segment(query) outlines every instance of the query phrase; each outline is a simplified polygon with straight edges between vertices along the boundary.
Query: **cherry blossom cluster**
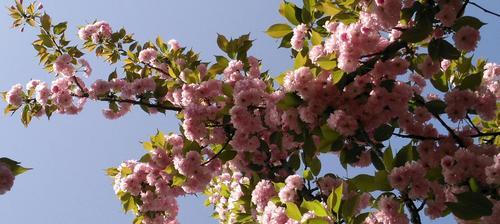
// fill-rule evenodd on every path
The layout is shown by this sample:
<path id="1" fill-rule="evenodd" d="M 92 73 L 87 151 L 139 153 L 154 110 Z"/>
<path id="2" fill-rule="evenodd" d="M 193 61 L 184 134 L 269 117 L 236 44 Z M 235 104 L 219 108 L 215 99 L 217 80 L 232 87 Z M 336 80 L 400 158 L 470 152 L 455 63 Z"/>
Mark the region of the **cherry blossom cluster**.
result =
<path id="1" fill-rule="evenodd" d="M 91 40 L 95 43 L 97 43 L 101 42 L 106 39 L 110 38 L 113 32 L 111 26 L 105 21 L 99 21 L 92 24 L 87 25 L 81 28 L 78 32 L 80 39 L 86 41 Z"/>
<path id="2" fill-rule="evenodd" d="M 412 199 L 422 198 L 426 198 L 429 191 L 429 181 L 425 177 L 425 169 L 421 164 L 413 162 L 415 163 L 408 163 L 404 166 L 393 169 L 389 177 L 390 184 L 396 189 L 403 192 L 409 189 L 408 197 Z"/>
<path id="3" fill-rule="evenodd" d="M 136 212 L 138 216 L 143 218 L 142 223 L 149 224 L 169 223 L 170 224 L 177 223 L 176 218 L 178 211 L 178 207 L 176 197 L 182 196 L 188 194 L 193 194 L 202 192 L 214 176 L 220 175 L 221 167 L 220 160 L 216 159 L 209 162 L 206 166 L 202 164 L 204 157 L 212 157 L 214 153 L 209 150 L 203 149 L 199 152 L 195 151 L 183 152 L 183 148 L 184 140 L 182 136 L 176 135 L 165 136 L 166 141 L 163 148 L 154 148 L 148 155 L 148 161 L 138 161 L 132 160 L 124 162 L 116 169 L 116 173 L 114 177 L 114 189 L 117 195 L 123 200 L 124 195 L 133 198 L 138 207 Z"/>
<path id="4" fill-rule="evenodd" d="M 378 206 L 379 210 L 375 213 L 371 213 L 367 218 L 364 223 L 369 224 L 382 224 L 380 223 L 389 224 L 405 224 L 409 223 L 409 219 L 405 214 L 401 212 L 400 205 L 401 203 L 394 198 L 389 196 L 385 196 L 380 198 L 378 202 Z"/>

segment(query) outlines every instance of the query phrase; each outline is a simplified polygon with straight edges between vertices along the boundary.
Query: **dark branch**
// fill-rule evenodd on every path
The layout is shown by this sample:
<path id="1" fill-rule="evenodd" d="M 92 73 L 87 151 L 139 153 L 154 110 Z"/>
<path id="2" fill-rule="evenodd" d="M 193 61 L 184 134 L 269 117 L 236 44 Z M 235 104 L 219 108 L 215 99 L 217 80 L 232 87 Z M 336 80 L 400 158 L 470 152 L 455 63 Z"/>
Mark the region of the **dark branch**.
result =
<path id="1" fill-rule="evenodd" d="M 101 97 L 96 100 L 100 101 L 111 102 L 125 103 L 129 103 L 134 105 L 147 106 L 145 107 L 155 108 L 173 111 L 181 111 L 182 109 L 183 108 L 172 106 L 167 106 L 158 104 L 154 104 L 147 102 L 133 100 L 127 99 L 119 99 L 107 97 Z M 72 94 L 72 96 L 82 98 L 86 98 L 89 96 L 81 96 L 74 94 Z"/>
<path id="2" fill-rule="evenodd" d="M 393 133 L 393 135 L 403 138 L 408 138 L 422 140 L 436 140 L 434 141 L 440 140 L 440 138 L 432 137 L 421 136 L 415 135 L 405 135 L 397 133 Z"/>
<path id="3" fill-rule="evenodd" d="M 157 71 L 167 76 L 169 76 L 169 74 L 166 70 L 165 72 L 164 70 L 154 66 L 148 63 L 143 63 L 147 66 L 146 67 L 152 68 L 152 69 Z"/>
<path id="4" fill-rule="evenodd" d="M 222 148 L 213 156 L 208 160 L 201 164 L 201 166 L 204 166 L 208 164 L 219 156 L 227 147 L 230 141 L 231 141 L 234 134 L 235 133 L 232 133 L 224 144 Z"/>
<path id="5" fill-rule="evenodd" d="M 421 211 L 424 207 L 426 204 L 426 199 L 424 199 L 421 204 L 417 210 L 417 211 Z"/>
<path id="6" fill-rule="evenodd" d="M 463 5 L 458 12 L 456 16 L 456 18 L 458 18 L 462 16 L 465 11 L 465 9 L 469 3 L 469 0 L 466 0 Z"/>
<path id="7" fill-rule="evenodd" d="M 476 131 L 476 132 L 480 134 L 482 133 L 478 128 L 473 122 L 469 116 L 470 115 L 466 114 L 466 118 L 467 120 L 470 124 Z"/>
<path id="8" fill-rule="evenodd" d="M 406 193 L 405 192 L 402 196 L 403 201 L 407 208 L 410 212 L 411 216 L 411 222 L 414 224 L 422 224 L 418 208 L 415 206 L 414 202 L 410 199 Z"/>
<path id="9" fill-rule="evenodd" d="M 483 7 L 478 4 L 473 2 L 469 2 L 469 4 L 473 5 L 487 13 L 488 13 L 495 16 L 500 17 L 500 14 L 493 12 Z"/>
<path id="10" fill-rule="evenodd" d="M 75 83 L 82 92 L 83 94 L 83 96 L 88 96 L 88 94 L 80 84 L 78 81 L 77 77 L 75 76 L 73 76 L 74 81 Z"/>
<path id="11" fill-rule="evenodd" d="M 479 137 L 494 136 L 500 136 L 500 132 L 493 132 L 489 133 L 481 133 L 469 136 L 475 138 L 475 137 Z"/>

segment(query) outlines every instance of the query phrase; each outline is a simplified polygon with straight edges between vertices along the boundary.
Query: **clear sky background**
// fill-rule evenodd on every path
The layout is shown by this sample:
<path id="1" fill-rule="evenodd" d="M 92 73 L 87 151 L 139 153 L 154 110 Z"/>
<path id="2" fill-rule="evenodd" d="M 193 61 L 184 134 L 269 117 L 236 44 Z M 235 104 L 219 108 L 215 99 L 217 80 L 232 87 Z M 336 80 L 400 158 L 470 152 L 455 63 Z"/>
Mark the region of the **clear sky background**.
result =
<path id="1" fill-rule="evenodd" d="M 101 111 L 107 104 L 90 102 L 79 116 L 66 116 L 54 115 L 50 121 L 46 119 L 34 119 L 28 129 L 23 127 L 17 114 L 12 117 L 0 115 L 0 157 L 6 156 L 19 161 L 33 170 L 17 178 L 13 190 L 0 197 L 0 223 L 25 224 L 85 224 L 89 223 L 106 224 L 131 223 L 131 215 L 124 215 L 112 189 L 111 180 L 103 174 L 105 169 L 128 159 L 138 159 L 145 152 L 139 142 L 146 139 L 158 129 L 165 132 L 177 131 L 178 122 L 173 115 L 147 115 L 137 108 L 126 116 L 116 121 L 105 120 Z M 124 27 L 140 41 L 153 40 L 160 34 L 165 40 L 176 38 L 184 46 L 191 47 L 199 52 L 204 60 L 213 60 L 213 55 L 220 54 L 215 41 L 217 32 L 234 37 L 250 32 L 255 41 L 251 54 L 263 59 L 264 67 L 276 75 L 292 66 L 288 50 L 277 49 L 279 43 L 263 34 L 269 25 L 284 21 L 277 12 L 280 0 L 185 0 L 181 1 L 163 0 L 134 1 L 130 0 L 91 0 L 81 1 L 45 0 L 43 5 L 55 21 L 69 21 L 68 38 L 80 43 L 77 39 L 77 26 L 84 25 L 97 19 L 108 21 L 115 30 Z M 6 10 L 0 10 L 0 91 L 8 90 L 11 85 L 18 83 L 24 84 L 31 79 L 51 80 L 51 76 L 42 70 L 31 44 L 35 37 L 35 31 L 29 28 L 23 33 L 9 29 L 11 22 Z M 489 24 L 481 30 L 482 38 L 477 55 L 485 57 L 492 61 L 500 62 L 498 41 L 500 37 L 500 19 L 481 12 L 470 6 L 466 13 L 477 16 Z M 203 206 L 204 196 L 192 196 L 179 199 L 181 211 L 179 217 L 180 223 L 215 223 L 210 217 L 211 209 Z M 104 64 L 89 54 L 85 57 L 93 64 L 94 72 L 89 81 L 99 78 L 105 78 L 115 67 Z M 344 173 L 339 167 L 337 159 L 332 156 L 325 160 L 324 169 Z M 497 0 L 475 0 L 479 4 L 500 13 L 500 5 Z M 0 0 L 2 8 L 9 5 L 14 1 Z M 438 223 L 449 223 L 452 219 L 440 219 Z M 2 108 L 6 105 L 0 102 Z"/>

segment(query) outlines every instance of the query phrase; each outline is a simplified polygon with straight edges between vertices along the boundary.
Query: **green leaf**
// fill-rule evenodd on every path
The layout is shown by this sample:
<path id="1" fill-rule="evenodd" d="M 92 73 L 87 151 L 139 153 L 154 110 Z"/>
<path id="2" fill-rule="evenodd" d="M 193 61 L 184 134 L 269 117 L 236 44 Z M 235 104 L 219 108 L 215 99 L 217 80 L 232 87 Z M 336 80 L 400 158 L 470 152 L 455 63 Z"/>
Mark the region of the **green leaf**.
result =
<path id="1" fill-rule="evenodd" d="M 144 219 L 144 216 L 140 215 L 142 216 L 138 216 L 133 220 L 133 224 L 142 224 Z"/>
<path id="2" fill-rule="evenodd" d="M 162 148 L 165 144 L 166 143 L 166 139 L 164 133 L 160 131 L 157 131 L 157 134 L 151 137 L 151 142 L 154 147 L 158 147 Z"/>
<path id="3" fill-rule="evenodd" d="M 224 148 L 224 151 L 220 154 L 218 158 L 222 160 L 224 162 L 226 162 L 232 160 L 237 154 L 237 152 L 233 150 L 227 149 L 227 145 L 225 150 Z"/>
<path id="4" fill-rule="evenodd" d="M 54 26 L 53 31 L 55 34 L 59 35 L 63 33 L 64 33 L 64 32 L 67 28 L 67 22 L 63 22 L 61 23 L 60 23 Z"/>
<path id="5" fill-rule="evenodd" d="M 6 115 L 10 113 L 10 112 L 14 112 L 13 113 L 19 109 L 19 107 L 9 104 L 4 110 L 4 115 Z"/>
<path id="6" fill-rule="evenodd" d="M 310 180 L 314 179 L 314 177 L 311 171 L 312 170 L 307 169 L 303 171 L 303 176 L 306 180 Z"/>
<path id="7" fill-rule="evenodd" d="M 313 45 L 321 45 L 323 39 L 321 35 L 317 32 L 315 30 L 311 30 L 311 41 Z"/>
<path id="8" fill-rule="evenodd" d="M 405 165 L 406 162 L 413 161 L 418 159 L 418 153 L 410 143 L 402 148 L 396 155 L 394 163 L 394 167 L 399 167 Z"/>
<path id="9" fill-rule="evenodd" d="M 383 170 L 376 171 L 374 179 L 376 183 L 377 190 L 386 191 L 390 191 L 393 189 L 388 180 L 388 172 Z"/>
<path id="10" fill-rule="evenodd" d="M 159 48 L 162 52 L 166 52 L 167 51 L 167 47 L 162 38 L 160 37 L 162 36 L 157 36 L 156 41 L 156 43 Z"/>
<path id="11" fill-rule="evenodd" d="M 128 176 L 129 175 L 133 173 L 133 172 L 130 168 L 126 167 L 121 167 L 121 169 L 120 173 L 122 177 Z"/>
<path id="12" fill-rule="evenodd" d="M 370 192 L 374 190 L 375 189 L 374 184 L 374 177 L 366 174 L 361 174 L 351 179 L 350 181 L 355 187 L 363 192 Z"/>
<path id="13" fill-rule="evenodd" d="M 232 97 L 233 95 L 233 87 L 230 85 L 226 83 L 225 82 L 222 86 L 222 91 L 224 94 L 225 95 L 229 97 Z"/>
<path id="14" fill-rule="evenodd" d="M 317 151 L 316 146 L 313 139 L 311 135 L 305 135 L 304 138 L 302 148 L 303 148 L 303 152 L 304 158 L 303 157 L 304 162 L 307 166 L 311 166 L 312 161 L 313 163 L 313 158 L 316 154 Z"/>
<path id="15" fill-rule="evenodd" d="M 137 205 L 133 196 L 132 196 L 128 193 L 126 193 L 120 198 L 122 202 L 123 208 L 124 212 L 133 211 L 137 213 L 138 209 Z"/>
<path id="16" fill-rule="evenodd" d="M 49 30 L 51 26 L 51 17 L 47 14 L 45 13 L 40 19 L 41 23 L 41 27 L 46 30 Z"/>
<path id="17" fill-rule="evenodd" d="M 308 59 L 307 55 L 308 54 L 304 55 L 300 52 L 298 52 L 295 59 L 294 64 L 294 68 L 297 69 L 305 65 Z"/>
<path id="18" fill-rule="evenodd" d="M 313 12 L 316 2 L 316 0 L 303 0 L 303 9 L 304 9 L 310 12 Z"/>
<path id="19" fill-rule="evenodd" d="M 475 178 L 471 177 L 468 182 L 469 184 L 470 189 L 471 187 L 472 192 L 479 192 L 480 190 L 479 186 Z"/>
<path id="20" fill-rule="evenodd" d="M 279 108 L 285 110 L 291 108 L 295 108 L 302 104 L 302 99 L 295 93 L 286 93 L 284 97 L 277 104 Z"/>
<path id="21" fill-rule="evenodd" d="M 220 49 L 225 52 L 227 53 L 228 52 L 227 49 L 229 42 L 225 36 L 220 34 L 218 34 L 217 41 L 217 43 Z"/>
<path id="22" fill-rule="evenodd" d="M 492 214 L 493 205 L 490 201 L 484 194 L 475 192 L 467 192 L 456 195 L 458 202 L 455 203 L 451 202 L 445 203 L 451 210 L 454 215 L 461 219 L 468 220 L 474 220 L 484 216 L 488 216 Z"/>
<path id="23" fill-rule="evenodd" d="M 293 154 L 289 157 L 288 164 L 291 169 L 295 171 L 299 169 L 301 164 L 300 157 L 296 152 L 295 154 Z"/>
<path id="24" fill-rule="evenodd" d="M 281 42 L 280 43 L 279 48 L 291 48 L 291 43 L 290 43 L 292 36 L 293 38 L 293 33 L 290 33 L 288 34 L 282 38 Z"/>
<path id="25" fill-rule="evenodd" d="M 154 150 L 153 144 L 150 142 L 143 142 L 143 148 L 148 151 Z"/>
<path id="26" fill-rule="evenodd" d="M 302 21 L 302 23 L 307 24 L 309 24 L 312 20 L 313 19 L 312 16 L 311 11 L 308 10 L 304 8 L 302 8 L 300 16 Z"/>
<path id="27" fill-rule="evenodd" d="M 316 62 L 322 69 L 327 70 L 331 70 L 337 67 L 337 61 L 328 57 L 320 57 Z"/>
<path id="28" fill-rule="evenodd" d="M 359 156 L 361 155 L 363 148 L 358 146 L 354 146 L 356 147 L 348 148 L 343 148 L 340 153 L 340 160 L 342 165 L 346 168 L 347 164 L 351 164 L 355 163 L 359 161 Z"/>
<path id="29" fill-rule="evenodd" d="M 321 165 L 322 165 L 320 160 L 316 157 L 314 157 L 311 163 L 312 164 L 309 164 L 311 171 L 315 176 L 318 176 L 321 170 Z"/>
<path id="30" fill-rule="evenodd" d="M 482 81 L 482 71 L 481 73 L 477 73 L 471 74 L 465 77 L 462 81 L 459 87 L 459 88 L 463 90 L 468 89 L 475 91 L 480 85 Z"/>
<path id="31" fill-rule="evenodd" d="M 332 150 L 332 144 L 336 141 L 338 140 L 341 135 L 337 132 L 333 130 L 326 124 L 325 124 L 319 129 L 321 129 L 322 137 L 320 143 L 318 147 L 321 152 L 328 152 Z"/>
<path id="32" fill-rule="evenodd" d="M 108 81 L 111 82 L 112 80 L 117 78 L 118 76 L 117 71 L 116 73 L 116 69 L 108 75 Z"/>
<path id="33" fill-rule="evenodd" d="M 345 73 L 341 70 L 337 70 L 332 72 L 332 80 L 333 84 L 337 84 L 344 77 Z"/>
<path id="34" fill-rule="evenodd" d="M 361 174 L 351 179 L 350 182 L 352 184 L 358 189 L 363 192 L 370 192 L 378 190 L 387 191 L 392 189 L 388 181 L 387 175 L 387 171 L 378 171 L 375 176 L 371 176 L 366 174 Z"/>
<path id="35" fill-rule="evenodd" d="M 290 23 L 294 25 L 298 25 L 299 23 L 297 16 L 297 10 L 298 8 L 292 3 L 290 3 L 285 1 L 281 3 L 280 8 L 280 14 L 284 16 Z"/>
<path id="36" fill-rule="evenodd" d="M 313 211 L 317 217 L 326 217 L 327 215 L 327 213 L 325 209 L 322 204 L 318 201 L 317 200 L 311 201 L 303 200 L 303 201 L 300 207 L 301 208 L 308 211 Z"/>
<path id="37" fill-rule="evenodd" d="M 394 131 L 394 127 L 391 127 L 393 126 L 387 124 L 383 124 L 375 130 L 374 136 L 375 140 L 379 141 L 380 142 L 387 140 L 391 137 Z"/>
<path id="38" fill-rule="evenodd" d="M 443 39 L 434 39 L 429 43 L 428 50 L 429 54 L 432 59 L 434 60 L 445 59 L 449 59 L 454 60 L 459 58 L 461 54 L 452 44 L 447 41 Z"/>
<path id="39" fill-rule="evenodd" d="M 469 26 L 478 30 L 484 25 L 486 25 L 486 23 L 484 23 L 480 20 L 477 18 L 470 16 L 464 16 L 457 19 L 452 27 L 453 30 L 456 31 L 460 30 L 463 26 Z"/>
<path id="40" fill-rule="evenodd" d="M 23 110 L 22 116 L 21 119 L 22 122 L 25 127 L 28 127 L 29 123 L 30 123 L 32 118 L 32 114 L 30 110 L 29 105 L 26 105 Z"/>
<path id="41" fill-rule="evenodd" d="M 178 174 L 180 175 L 177 175 L 173 176 L 172 182 L 172 186 L 178 186 L 178 187 L 182 186 L 185 182 L 187 178 L 185 176 Z"/>
<path id="42" fill-rule="evenodd" d="M 376 150 L 370 150 L 370 153 L 371 161 L 374 166 L 377 170 L 384 170 L 386 169 L 383 161 L 381 157 L 374 151 Z"/>
<path id="43" fill-rule="evenodd" d="M 0 163 L 6 164 L 9 168 L 15 177 L 16 176 L 22 174 L 30 170 L 31 170 L 31 168 L 27 168 L 20 166 L 20 163 L 14 160 L 5 157 L 1 157 L 3 158 L 0 158 Z"/>
<path id="44" fill-rule="evenodd" d="M 440 100 L 433 100 L 428 102 L 427 103 L 426 101 L 425 106 L 429 112 L 430 112 L 437 115 L 446 113 L 445 112 L 446 106 L 445 102 L 444 102 Z"/>
<path id="45" fill-rule="evenodd" d="M 383 156 L 384 164 L 385 167 L 387 171 L 391 171 L 393 167 L 394 160 L 392 150 L 393 149 L 389 146 L 385 151 Z"/>
<path id="46" fill-rule="evenodd" d="M 139 162 L 146 163 L 148 163 L 151 159 L 151 155 L 148 153 L 144 154 L 139 160 Z"/>
<path id="47" fill-rule="evenodd" d="M 341 185 L 334 189 L 336 190 L 332 191 L 327 200 L 327 205 L 328 209 L 334 211 L 338 218 L 338 215 L 340 207 L 343 194 L 343 183 L 341 183 Z"/>
<path id="48" fill-rule="evenodd" d="M 424 40 L 430 35 L 433 30 L 432 23 L 428 20 L 431 18 L 427 19 L 423 18 L 424 19 L 420 19 L 416 26 L 404 31 L 401 36 L 401 39 L 408 42 L 412 43 L 416 43 Z"/>
<path id="49" fill-rule="evenodd" d="M 118 169 L 113 167 L 114 168 L 110 168 L 106 169 L 106 174 L 111 177 L 112 177 L 116 176 L 119 172 L 119 170 Z"/>
<path id="50" fill-rule="evenodd" d="M 353 221 L 353 224 L 360 224 L 365 223 L 365 221 L 369 214 L 368 212 L 364 213 L 363 213 L 355 217 Z"/>
<path id="51" fill-rule="evenodd" d="M 277 38 L 281 38 L 292 32 L 292 29 L 289 25 L 285 24 L 274 24 L 268 28 L 266 32 L 270 37 Z"/>
<path id="52" fill-rule="evenodd" d="M 321 131 L 323 138 L 327 140 L 328 141 L 334 142 L 336 140 L 340 137 L 340 134 L 337 132 L 333 130 L 326 124 L 325 123 L 322 127 L 321 125 Z"/>
<path id="53" fill-rule="evenodd" d="M 286 213 L 288 217 L 297 221 L 300 221 L 302 219 L 302 215 L 298 207 L 295 203 L 289 202 L 287 202 L 286 205 Z"/>
<path id="54" fill-rule="evenodd" d="M 318 9 L 324 12 L 326 15 L 331 16 L 335 16 L 341 12 L 343 10 L 339 8 L 331 2 L 329 1 L 324 1 L 326 2 L 322 2 L 319 6 L 318 4 Z"/>
<path id="55" fill-rule="evenodd" d="M 342 213 L 343 217 L 351 217 L 354 215 L 355 207 L 356 209 L 360 196 L 358 195 L 354 195 L 356 196 L 352 197 L 344 202 L 342 208 Z"/>
<path id="56" fill-rule="evenodd" d="M 307 220 L 305 224 L 329 224 L 332 223 L 328 221 L 324 218 L 318 217 L 313 217 L 315 218 L 311 218 Z"/>

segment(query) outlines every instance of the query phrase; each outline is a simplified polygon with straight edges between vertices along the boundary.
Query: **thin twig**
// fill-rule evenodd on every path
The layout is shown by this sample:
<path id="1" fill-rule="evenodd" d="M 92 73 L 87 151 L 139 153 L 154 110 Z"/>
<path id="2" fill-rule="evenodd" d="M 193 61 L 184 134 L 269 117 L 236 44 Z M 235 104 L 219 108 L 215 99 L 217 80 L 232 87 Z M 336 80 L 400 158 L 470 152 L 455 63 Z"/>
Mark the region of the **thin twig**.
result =
<path id="1" fill-rule="evenodd" d="M 421 211 L 424 207 L 426 204 L 426 199 L 424 199 L 424 200 L 421 204 L 417 210 L 417 211 Z"/>
<path id="2" fill-rule="evenodd" d="M 436 140 L 434 141 L 440 140 L 440 138 L 434 137 L 430 137 L 414 135 L 405 135 L 397 133 L 394 133 L 392 134 L 398 137 L 404 138 L 408 138 L 422 140 Z"/>
<path id="3" fill-rule="evenodd" d="M 430 137 L 414 135 L 405 135 L 397 133 L 393 133 L 393 135 L 403 138 L 408 138 L 422 140 L 440 140 L 444 138 L 434 137 Z M 492 132 L 490 133 L 482 133 L 466 136 L 468 137 L 475 138 L 479 137 L 496 136 L 500 136 L 500 132 Z"/>
<path id="4" fill-rule="evenodd" d="M 473 122 L 471 119 L 468 114 L 466 114 L 466 118 L 467 120 L 470 124 L 476 131 L 479 135 L 480 134 L 482 133 L 478 128 Z"/>
<path id="5" fill-rule="evenodd" d="M 156 108 L 161 109 L 173 111 L 181 111 L 182 109 L 181 107 L 169 106 L 162 105 L 158 104 L 154 104 L 146 102 L 133 100 L 127 99 L 119 99 L 107 97 L 100 97 L 95 100 L 109 102 L 128 103 L 135 105 L 139 105 L 148 107 L 152 108 Z M 88 96 L 82 96 L 74 94 L 72 94 L 72 96 L 82 98 L 88 98 Z"/>
<path id="6" fill-rule="evenodd" d="M 152 69 L 157 71 L 167 76 L 169 76 L 169 73 L 168 72 L 163 70 L 163 69 L 156 67 L 148 63 L 143 63 L 147 66 L 146 67 L 152 68 Z"/>
<path id="7" fill-rule="evenodd" d="M 500 132 L 493 132 L 489 133 L 481 133 L 469 136 L 474 138 L 477 137 L 482 137 L 491 136 L 495 136 L 495 137 L 500 135 Z"/>
<path id="8" fill-rule="evenodd" d="M 229 144 L 230 140 L 231 141 L 234 134 L 235 133 L 232 133 L 224 144 L 222 148 L 213 156 L 208 160 L 201 164 L 201 166 L 204 166 L 208 164 L 215 159 L 226 149 Z"/>
<path id="9" fill-rule="evenodd" d="M 493 12 L 483 7 L 478 4 L 473 2 L 469 2 L 469 4 L 473 5 L 487 13 L 488 13 L 495 16 L 500 17 L 500 14 Z"/>
<path id="10" fill-rule="evenodd" d="M 77 77 L 75 76 L 73 76 L 74 81 L 78 88 L 82 91 L 83 95 L 84 96 L 88 96 L 88 94 L 80 84 L 78 81 Z"/>

